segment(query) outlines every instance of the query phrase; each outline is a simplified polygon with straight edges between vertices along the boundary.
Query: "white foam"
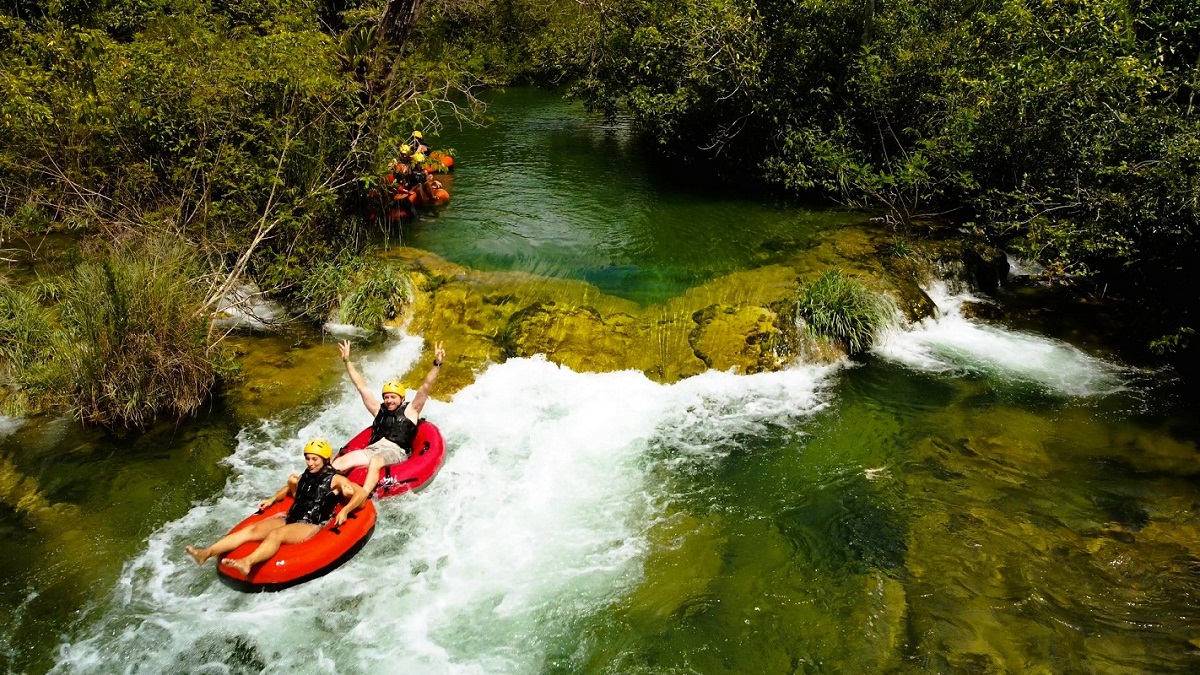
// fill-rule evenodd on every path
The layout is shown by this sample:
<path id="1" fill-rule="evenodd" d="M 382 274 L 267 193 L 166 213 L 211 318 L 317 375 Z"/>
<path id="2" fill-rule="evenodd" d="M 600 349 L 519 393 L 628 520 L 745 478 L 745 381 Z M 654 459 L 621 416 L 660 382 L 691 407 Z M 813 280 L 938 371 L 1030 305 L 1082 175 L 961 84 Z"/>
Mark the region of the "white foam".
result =
<path id="1" fill-rule="evenodd" d="M 888 330 L 873 350 L 878 355 L 914 369 L 940 373 L 986 375 L 1017 382 L 1030 383 L 1057 394 L 1075 396 L 1101 396 L 1125 389 L 1121 367 L 1092 356 L 1064 342 L 1046 337 L 971 320 L 962 315 L 962 306 L 966 301 L 987 302 L 968 293 L 951 294 L 942 283 L 927 289 L 939 310 L 935 317 L 925 319 L 909 329 L 895 328 Z"/>
<path id="2" fill-rule="evenodd" d="M 267 329 L 279 324 L 286 319 L 286 312 L 276 303 L 266 299 L 265 294 L 252 284 L 241 284 L 231 290 L 218 304 L 217 319 L 213 322 L 220 326 L 248 328 L 258 330 Z"/>
<path id="3" fill-rule="evenodd" d="M 350 324 L 332 322 L 327 322 L 322 326 L 323 330 L 332 335 L 340 337 L 364 337 L 371 334 L 370 330 Z"/>
<path id="4" fill-rule="evenodd" d="M 542 671 L 555 638 L 638 583 L 648 532 L 671 496 L 662 476 L 721 461 L 743 436 L 810 415 L 825 404 L 831 367 L 813 367 L 749 376 L 712 372 L 672 385 L 656 384 L 637 372 L 582 374 L 536 359 L 515 359 L 489 368 L 450 402 L 431 400 L 424 411 L 448 439 L 448 458 L 439 476 L 421 493 L 383 501 L 375 537 L 351 562 L 324 578 L 277 594 L 244 595 L 220 586 L 211 567 L 197 568 L 182 551 L 184 544 L 216 538 L 300 466 L 298 447 L 314 435 L 342 441 L 366 425 L 368 416 L 350 385 L 313 423 L 297 431 L 269 423 L 243 435 L 230 462 L 236 471 L 223 495 L 162 528 L 124 571 L 114 596 L 79 627 L 77 638 L 61 647 L 57 672 L 121 672 L 130 663 L 147 672 L 226 668 L 217 661 L 232 651 L 222 641 L 241 639 L 275 672 L 324 672 L 517 673 Z M 381 380 L 410 366 L 420 354 L 420 339 L 407 337 L 362 367 L 369 381 Z"/>
<path id="5" fill-rule="evenodd" d="M 1025 276 L 1036 276 L 1041 274 L 1046 270 L 1040 264 L 1033 260 L 1016 257 L 1011 254 L 1006 254 L 1009 268 L 1009 274 L 1012 276 L 1024 277 Z"/>
<path id="6" fill-rule="evenodd" d="M 24 423 L 24 418 L 4 416 L 6 415 L 0 415 L 0 438 L 3 438 L 11 434 Z"/>

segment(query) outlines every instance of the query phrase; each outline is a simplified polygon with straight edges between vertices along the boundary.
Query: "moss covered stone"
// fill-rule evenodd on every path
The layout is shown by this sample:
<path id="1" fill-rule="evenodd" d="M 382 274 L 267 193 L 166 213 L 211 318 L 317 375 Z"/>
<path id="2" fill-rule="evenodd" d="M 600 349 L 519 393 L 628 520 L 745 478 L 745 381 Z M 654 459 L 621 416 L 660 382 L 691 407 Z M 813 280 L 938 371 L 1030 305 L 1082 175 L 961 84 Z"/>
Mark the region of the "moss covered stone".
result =
<path id="1" fill-rule="evenodd" d="M 477 370 L 508 358 L 544 355 L 551 361 L 585 373 L 635 369 L 658 381 L 671 382 L 712 369 L 749 373 L 777 370 L 796 360 L 830 362 L 845 356 L 842 347 L 804 334 L 797 326 L 795 303 L 799 286 L 833 268 L 870 280 L 872 287 L 897 299 L 910 321 L 931 315 L 936 308 L 919 285 L 932 273 L 933 265 L 902 267 L 880 263 L 879 249 L 887 243 L 888 232 L 865 227 L 848 227 L 824 234 L 817 244 L 779 263 L 727 275 L 692 288 L 662 304 L 647 307 L 600 292 L 596 287 L 581 281 L 538 277 L 522 272 L 489 272 L 467 269 L 424 251 L 401 247 L 380 254 L 380 263 L 403 268 L 413 281 L 413 299 L 392 324 L 446 343 L 449 355 L 438 390 L 449 393 L 471 382 Z M 423 373 L 424 361 L 415 367 Z"/>

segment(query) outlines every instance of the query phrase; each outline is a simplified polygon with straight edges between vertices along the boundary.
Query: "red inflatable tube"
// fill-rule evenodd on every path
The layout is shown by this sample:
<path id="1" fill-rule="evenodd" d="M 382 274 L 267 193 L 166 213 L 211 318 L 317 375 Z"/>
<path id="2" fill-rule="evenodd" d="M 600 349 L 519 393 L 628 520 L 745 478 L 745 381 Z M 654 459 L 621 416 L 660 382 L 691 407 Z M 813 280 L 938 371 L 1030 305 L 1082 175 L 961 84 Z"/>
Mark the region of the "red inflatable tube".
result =
<path id="1" fill-rule="evenodd" d="M 381 469 L 379 481 L 372 495 L 377 498 L 384 498 L 421 488 L 436 475 L 442 464 L 444 457 L 444 441 L 437 427 L 422 419 L 418 425 L 411 456 L 405 461 L 385 466 Z M 360 450 L 369 444 L 371 429 L 367 428 L 354 437 L 339 451 L 339 456 Z M 366 467 L 355 467 L 348 472 L 347 478 L 356 484 L 363 485 L 367 471 Z"/>
<path id="2" fill-rule="evenodd" d="M 248 556 L 261 542 L 249 542 L 230 552 L 217 561 L 218 579 L 234 588 L 246 592 L 278 591 L 319 577 L 332 571 L 353 557 L 369 540 L 375 528 L 376 512 L 373 502 L 369 500 L 349 516 L 345 524 L 336 528 L 332 519 L 314 536 L 298 544 L 284 544 L 274 556 L 252 568 L 249 575 L 243 575 L 236 569 L 219 564 L 226 557 L 237 559 Z M 263 511 L 259 511 L 245 519 L 229 532 L 235 532 L 263 519 L 286 513 L 293 503 L 292 497 L 287 497 Z M 344 504 L 337 507 L 338 512 Z"/>

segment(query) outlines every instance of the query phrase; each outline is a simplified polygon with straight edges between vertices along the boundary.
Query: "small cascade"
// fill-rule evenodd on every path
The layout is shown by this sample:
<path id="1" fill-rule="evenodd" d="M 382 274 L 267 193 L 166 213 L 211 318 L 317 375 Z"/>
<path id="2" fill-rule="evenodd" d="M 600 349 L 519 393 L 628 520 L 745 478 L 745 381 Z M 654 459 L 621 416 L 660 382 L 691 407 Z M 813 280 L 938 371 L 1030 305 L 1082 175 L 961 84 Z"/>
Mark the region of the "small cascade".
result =
<path id="1" fill-rule="evenodd" d="M 215 322 L 218 326 L 245 328 L 253 330 L 266 330 L 286 320 L 286 313 L 280 305 L 267 299 L 262 291 L 252 284 L 241 284 L 230 291 L 219 303 Z"/>
<path id="2" fill-rule="evenodd" d="M 23 418 L 0 415 L 0 439 L 11 434 L 22 425 L 24 421 Z"/>
<path id="3" fill-rule="evenodd" d="M 944 283 L 937 283 L 926 290 L 938 308 L 937 315 L 923 320 L 907 329 L 897 327 L 888 330 L 873 349 L 874 354 L 914 369 L 943 374 L 987 376 L 1016 383 L 1026 383 L 1059 395 L 1090 397 L 1107 395 L 1125 389 L 1122 367 L 1089 355 L 1067 343 L 1040 335 L 1013 330 L 967 318 L 962 311 L 967 302 L 989 302 L 968 292 L 950 292 Z"/>
<path id="4" fill-rule="evenodd" d="M 1021 258 L 1008 254 L 1007 258 L 1009 269 L 1009 275 L 1016 277 L 1021 277 L 1036 276 L 1041 274 L 1046 270 L 1042 266 L 1035 261 Z"/>

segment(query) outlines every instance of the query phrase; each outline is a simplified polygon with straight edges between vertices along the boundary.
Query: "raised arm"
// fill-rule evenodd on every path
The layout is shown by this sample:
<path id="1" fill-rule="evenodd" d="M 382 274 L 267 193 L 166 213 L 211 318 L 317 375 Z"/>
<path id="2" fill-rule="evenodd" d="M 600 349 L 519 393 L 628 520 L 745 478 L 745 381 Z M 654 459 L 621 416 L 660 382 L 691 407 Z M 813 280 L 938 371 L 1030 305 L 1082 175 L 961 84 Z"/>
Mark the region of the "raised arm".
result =
<path id="1" fill-rule="evenodd" d="M 378 413 L 381 404 L 368 387 L 365 381 L 355 368 L 350 358 L 350 341 L 344 340 L 338 345 L 342 360 L 345 364 L 347 372 L 352 382 L 358 391 L 364 404 L 373 417 Z"/>
<path id="2" fill-rule="evenodd" d="M 406 410 L 406 416 L 416 422 L 427 400 L 432 387 L 439 374 L 440 368 L 445 358 L 445 352 L 443 348 L 443 344 L 440 340 L 435 347 L 434 361 L 424 380 L 414 396 L 412 401 Z"/>

